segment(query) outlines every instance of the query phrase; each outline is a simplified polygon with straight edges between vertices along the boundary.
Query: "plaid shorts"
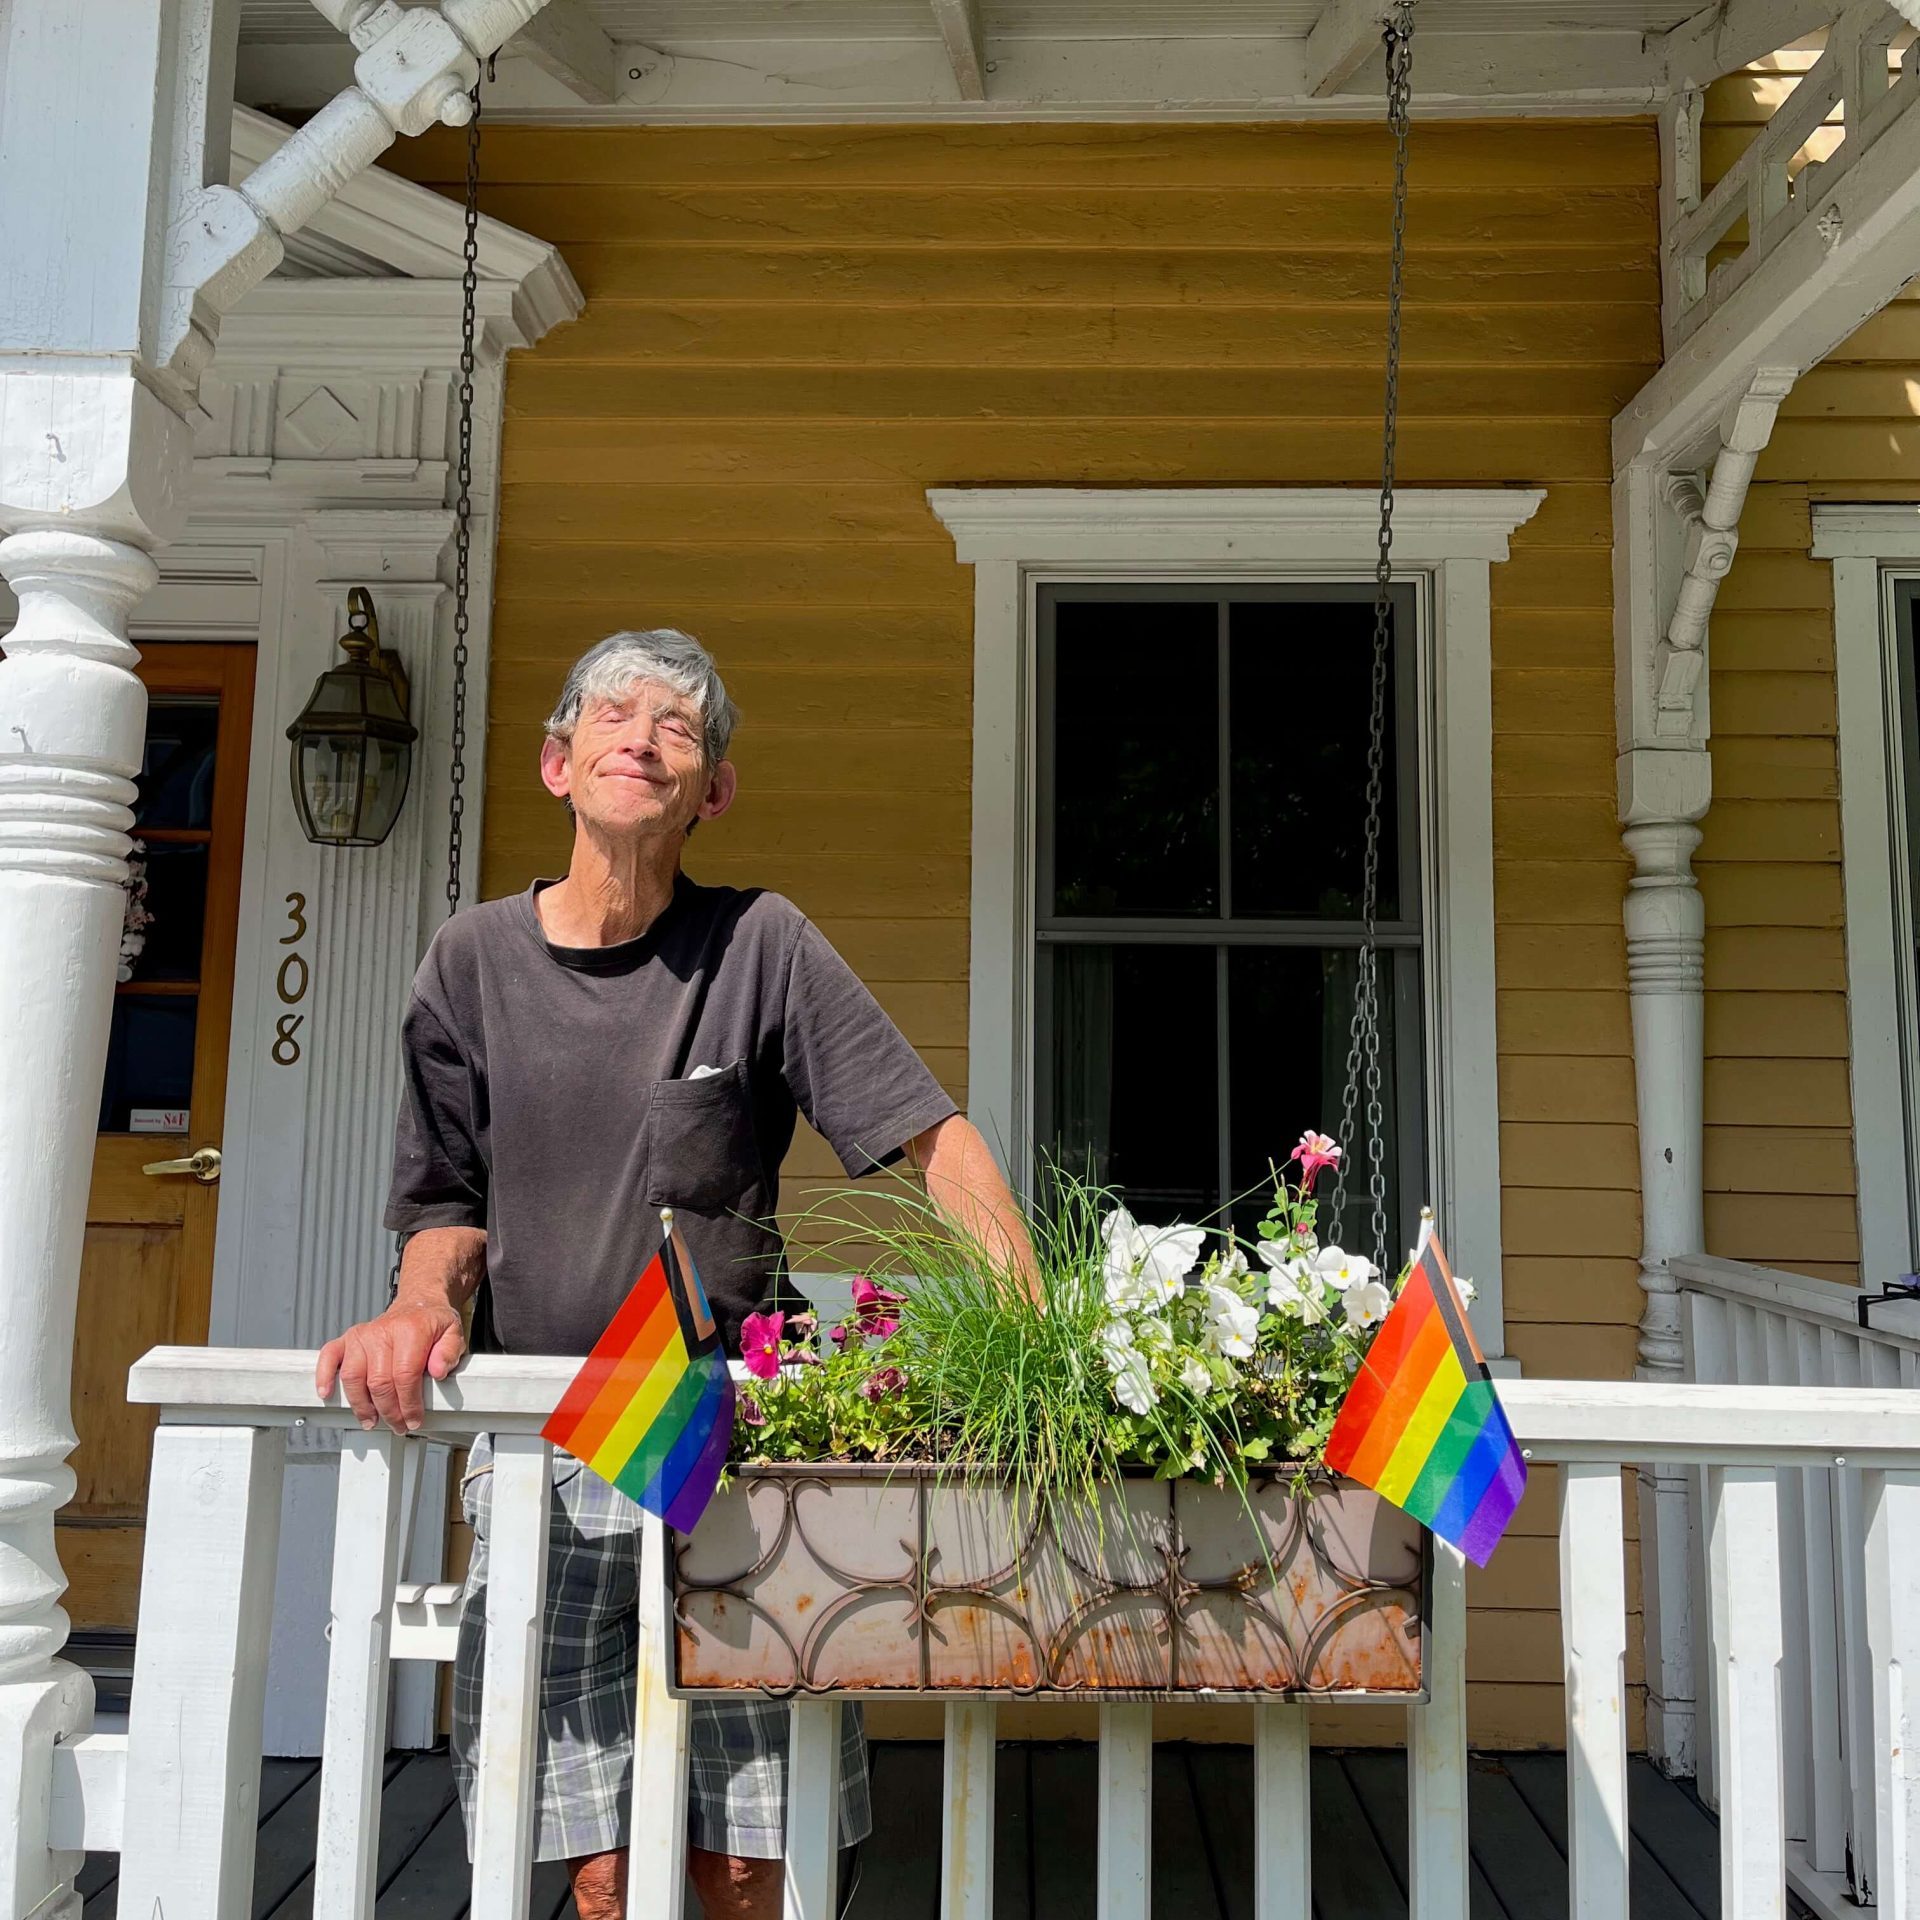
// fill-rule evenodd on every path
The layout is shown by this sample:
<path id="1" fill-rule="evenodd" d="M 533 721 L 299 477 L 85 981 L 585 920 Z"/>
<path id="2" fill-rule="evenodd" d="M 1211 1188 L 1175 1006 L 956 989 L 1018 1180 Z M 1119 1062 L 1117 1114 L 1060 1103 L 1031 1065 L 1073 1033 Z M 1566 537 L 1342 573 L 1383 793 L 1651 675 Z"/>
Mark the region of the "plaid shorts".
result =
<path id="1" fill-rule="evenodd" d="M 640 1508 L 571 1457 L 554 1452 L 536 1778 L 535 1859 L 563 1861 L 628 1845 L 637 1675 Z M 753 1699 L 691 1702 L 688 1839 L 694 1847 L 743 1857 L 778 1858 L 784 1851 L 790 1713 L 782 1701 Z M 463 1597 L 454 1674 L 452 1760 L 471 1847 L 485 1635 L 484 1618 L 492 1480 L 490 1436 L 477 1438 L 462 1486 L 463 1509 L 475 1536 Z M 843 1715 L 839 1821 L 842 1846 L 864 1839 L 872 1827 L 865 1744 L 859 1708 L 849 1703 Z"/>

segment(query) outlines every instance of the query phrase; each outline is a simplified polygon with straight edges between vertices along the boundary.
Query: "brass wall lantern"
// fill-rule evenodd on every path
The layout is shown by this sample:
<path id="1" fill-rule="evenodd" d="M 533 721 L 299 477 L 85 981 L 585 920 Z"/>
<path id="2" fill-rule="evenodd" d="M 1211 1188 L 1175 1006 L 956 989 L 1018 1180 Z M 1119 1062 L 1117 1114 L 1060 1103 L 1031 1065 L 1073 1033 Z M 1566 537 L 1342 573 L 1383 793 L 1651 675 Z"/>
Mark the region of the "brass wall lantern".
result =
<path id="1" fill-rule="evenodd" d="M 290 766 L 293 794 L 306 838 L 319 845 L 378 846 L 387 838 L 405 800 L 417 730 L 408 717 L 410 683 L 400 659 L 382 646 L 370 591 L 357 586 L 348 593 L 348 630 L 337 642 L 348 658 L 320 675 L 305 708 L 286 730 L 293 747 Z"/>

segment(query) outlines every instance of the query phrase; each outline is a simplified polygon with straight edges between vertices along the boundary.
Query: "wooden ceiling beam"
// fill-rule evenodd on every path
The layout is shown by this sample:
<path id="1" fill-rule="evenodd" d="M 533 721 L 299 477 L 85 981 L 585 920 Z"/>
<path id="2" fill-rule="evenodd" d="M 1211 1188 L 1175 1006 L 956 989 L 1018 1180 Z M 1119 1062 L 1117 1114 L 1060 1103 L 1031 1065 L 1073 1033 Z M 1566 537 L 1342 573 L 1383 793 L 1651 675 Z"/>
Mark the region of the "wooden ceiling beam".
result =
<path id="1" fill-rule="evenodd" d="M 1306 89 L 1312 98 L 1324 98 L 1340 90 L 1368 61 L 1381 53 L 1383 26 L 1387 11 L 1384 0 L 1327 0 L 1306 41 Z"/>
<path id="2" fill-rule="evenodd" d="M 583 0 L 547 0 L 547 4 L 502 47 L 502 55 L 523 57 L 554 80 L 585 106 L 610 106 L 616 98 L 616 46 L 588 12 Z"/>
<path id="3" fill-rule="evenodd" d="M 984 39 L 979 0 L 929 0 L 943 41 L 956 86 L 962 100 L 985 101 L 987 97 Z"/>

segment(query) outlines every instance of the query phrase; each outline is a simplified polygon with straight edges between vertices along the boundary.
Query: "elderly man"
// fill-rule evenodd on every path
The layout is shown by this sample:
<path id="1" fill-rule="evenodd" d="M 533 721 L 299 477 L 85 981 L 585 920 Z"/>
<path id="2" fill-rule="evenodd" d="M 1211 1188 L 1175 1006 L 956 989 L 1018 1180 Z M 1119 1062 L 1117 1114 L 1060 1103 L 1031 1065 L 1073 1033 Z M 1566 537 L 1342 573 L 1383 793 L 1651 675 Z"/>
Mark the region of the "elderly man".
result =
<path id="1" fill-rule="evenodd" d="M 708 654 L 684 633 L 618 633 L 590 650 L 570 671 L 541 750 L 542 781 L 570 810 L 575 833 L 567 876 L 461 912 L 440 929 L 419 969 L 403 1032 L 405 1080 L 386 1226 L 407 1236 L 394 1303 L 321 1350 L 315 1384 L 324 1396 L 339 1381 L 363 1425 L 419 1426 L 425 1373 L 442 1379 L 466 1351 L 461 1310 L 486 1280 L 495 1345 L 509 1353 L 585 1355 L 656 1248 L 660 1205 L 673 1205 L 729 1345 L 779 1275 L 778 1175 L 801 1111 L 855 1176 L 907 1157 L 935 1205 L 985 1244 L 1027 1252 L 1020 1217 L 985 1144 L 846 964 L 795 906 L 774 893 L 697 885 L 680 870 L 687 836 L 732 805 L 738 776 L 726 756 L 737 713 Z M 556 1456 L 537 1776 L 536 1858 L 566 1860 L 581 1920 L 622 1917 L 634 1722 L 638 1509 L 576 1462 Z M 689 1870 L 710 1920 L 753 1920 L 781 1912 L 788 1711 L 772 1703 L 698 1704 L 693 1710 Z M 481 1437 L 462 1491 L 475 1540 L 454 1677 L 454 1763 L 471 1824 L 487 1559 L 489 1448 Z M 870 1825 L 862 1729 L 849 1712 L 842 1765 L 841 1841 L 857 1841 Z"/>

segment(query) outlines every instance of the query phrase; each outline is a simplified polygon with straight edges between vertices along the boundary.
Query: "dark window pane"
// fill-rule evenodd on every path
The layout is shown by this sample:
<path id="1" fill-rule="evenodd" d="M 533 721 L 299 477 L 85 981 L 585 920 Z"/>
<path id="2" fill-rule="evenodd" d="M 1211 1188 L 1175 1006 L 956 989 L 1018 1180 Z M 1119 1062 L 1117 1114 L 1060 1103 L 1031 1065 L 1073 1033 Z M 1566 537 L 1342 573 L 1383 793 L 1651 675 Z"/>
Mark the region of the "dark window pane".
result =
<path id="1" fill-rule="evenodd" d="M 1235 916 L 1357 917 L 1360 912 L 1374 609 L 1365 602 L 1235 602 L 1229 609 L 1231 739 L 1232 903 Z M 1390 660 L 1380 842 L 1379 911 L 1386 919 L 1399 916 L 1395 702 Z"/>
<path id="2" fill-rule="evenodd" d="M 140 954 L 134 959 L 127 977 L 135 981 L 196 980 L 199 976 L 210 848 L 205 844 L 160 844 L 145 847 L 147 891 L 145 907 L 149 917 Z"/>
<path id="3" fill-rule="evenodd" d="M 132 1107 L 187 1108 L 191 1100 L 197 1000 L 193 995 L 149 999 L 125 994 L 115 1000 L 99 1125 L 100 1132 L 129 1131 Z"/>
<path id="4" fill-rule="evenodd" d="M 136 826 L 175 828 L 208 828 L 211 820 L 218 705 L 213 699 L 155 698 L 149 706 L 143 767 L 137 779 Z"/>
<path id="5" fill-rule="evenodd" d="M 1046 1009 L 1049 1140 L 1053 1158 L 1084 1179 L 1121 1190 L 1138 1217 L 1165 1223 L 1176 1216 L 1198 1220 L 1218 1206 L 1218 1135 L 1215 1026 L 1215 953 L 1212 948 L 1077 945 L 1049 945 L 1042 955 Z"/>
<path id="6" fill-rule="evenodd" d="M 1342 1139 L 1341 1112 L 1358 955 L 1354 949 L 1234 948 L 1228 954 L 1230 1047 L 1230 1168 L 1237 1228 L 1248 1234 L 1267 1211 L 1273 1161 L 1283 1162 L 1307 1129 L 1329 1133 L 1355 1158 L 1345 1222 L 1336 1221 L 1329 1208 L 1321 1218 L 1321 1239 L 1332 1242 L 1348 1232 L 1346 1244 L 1365 1252 L 1370 1235 L 1364 1139 Z M 1398 1079 L 1395 1068 L 1395 960 L 1382 952 L 1379 970 L 1381 1089 L 1389 1222 L 1401 1221 L 1397 1141 Z M 1322 1190 L 1331 1199 L 1332 1175 L 1321 1174 Z"/>
<path id="7" fill-rule="evenodd" d="M 1218 616 L 1215 604 L 1144 601 L 1060 601 L 1054 611 L 1051 753 L 1053 913 L 1062 916 L 1204 916 L 1219 912 L 1218 777 Z"/>

